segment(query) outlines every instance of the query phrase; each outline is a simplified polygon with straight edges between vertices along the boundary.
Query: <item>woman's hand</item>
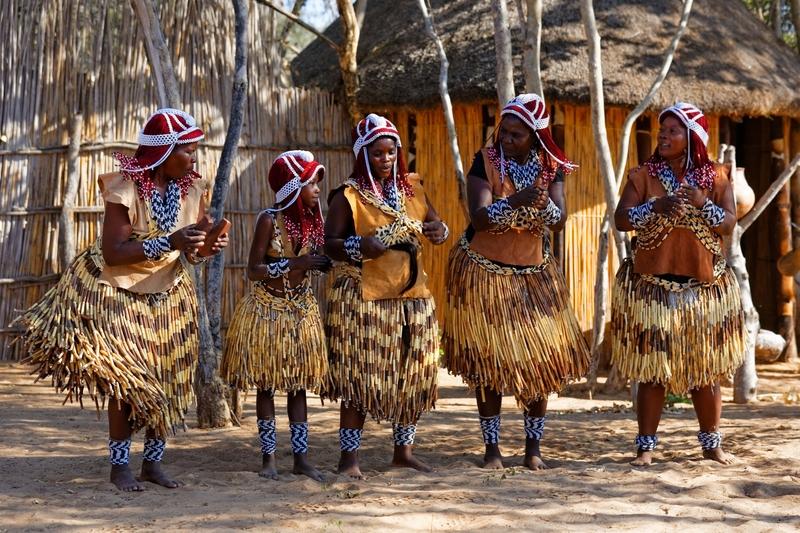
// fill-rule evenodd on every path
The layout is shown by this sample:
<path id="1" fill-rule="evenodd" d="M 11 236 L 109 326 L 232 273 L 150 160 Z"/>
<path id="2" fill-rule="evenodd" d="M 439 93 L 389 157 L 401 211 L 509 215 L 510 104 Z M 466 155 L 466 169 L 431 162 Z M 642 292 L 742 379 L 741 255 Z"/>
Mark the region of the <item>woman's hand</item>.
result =
<path id="1" fill-rule="evenodd" d="M 291 270 L 308 271 L 314 271 L 327 272 L 331 269 L 333 264 L 330 258 L 324 255 L 319 255 L 311 253 L 313 254 L 306 254 L 289 260 L 289 266 Z"/>
<path id="2" fill-rule="evenodd" d="M 696 208 L 701 209 L 707 198 L 707 197 L 703 190 L 695 187 L 685 182 L 681 186 L 677 194 L 677 195 L 684 203 L 692 205 Z"/>
<path id="3" fill-rule="evenodd" d="M 428 240 L 434 244 L 440 244 L 444 242 L 446 236 L 445 233 L 445 224 L 437 220 L 438 221 L 423 222 L 423 234 Z"/>
<path id="4" fill-rule="evenodd" d="M 384 254 L 389 249 L 381 241 L 374 237 L 361 237 L 360 248 L 361 254 L 364 259 L 374 259 Z"/>
<path id="5" fill-rule="evenodd" d="M 549 199 L 549 195 L 547 191 L 539 187 L 535 183 L 515 193 L 507 199 L 512 208 L 516 209 L 527 206 L 536 208 L 537 209 L 544 209 L 547 205 Z"/>
<path id="6" fill-rule="evenodd" d="M 679 196 L 675 195 L 668 195 L 656 199 L 653 204 L 653 212 L 663 215 L 669 218 L 677 218 L 683 215 L 685 211 L 685 206 Z"/>
<path id="7" fill-rule="evenodd" d="M 183 227 L 177 230 L 169 236 L 169 241 L 172 249 L 183 252 L 189 255 L 195 255 L 202 246 L 206 236 L 206 232 L 198 229 L 195 224 Z M 227 246 L 227 237 L 225 246 Z"/>
<path id="8" fill-rule="evenodd" d="M 229 238 L 227 232 L 226 234 L 220 235 L 214 243 L 211 248 L 211 255 L 215 255 L 221 251 L 222 249 L 227 247 L 229 243 Z"/>

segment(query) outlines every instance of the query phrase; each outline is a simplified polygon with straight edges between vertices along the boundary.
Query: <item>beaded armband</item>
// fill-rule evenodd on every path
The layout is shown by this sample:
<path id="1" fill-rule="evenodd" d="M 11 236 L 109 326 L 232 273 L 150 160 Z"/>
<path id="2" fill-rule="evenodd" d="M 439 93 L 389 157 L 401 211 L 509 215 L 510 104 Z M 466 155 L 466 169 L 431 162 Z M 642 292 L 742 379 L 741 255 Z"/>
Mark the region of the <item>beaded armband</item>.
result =
<path id="1" fill-rule="evenodd" d="M 543 223 L 548 226 L 554 225 L 560 221 L 562 213 L 560 208 L 555 204 L 552 199 L 549 199 L 548 203 L 545 209 L 541 211 L 539 215 Z"/>
<path id="2" fill-rule="evenodd" d="M 629 209 L 627 215 L 632 226 L 636 229 L 640 229 L 646 226 L 652 219 L 655 215 L 653 210 L 654 200 L 651 199 L 640 205 Z"/>
<path id="3" fill-rule="evenodd" d="M 725 217 L 725 213 L 724 209 L 717 205 L 710 199 L 707 198 L 700 211 L 702 217 L 710 227 L 715 228 L 719 226 L 723 223 Z"/>
<path id="4" fill-rule="evenodd" d="M 344 240 L 344 250 L 349 259 L 354 262 L 359 262 L 363 260 L 360 248 L 361 242 L 361 236 L 351 236 Z"/>
<path id="5" fill-rule="evenodd" d="M 279 278 L 289 273 L 289 259 L 284 258 L 277 261 L 267 264 L 267 276 L 270 278 Z"/>
<path id="6" fill-rule="evenodd" d="M 143 243 L 144 254 L 147 259 L 151 261 L 157 261 L 172 250 L 168 236 L 164 236 L 153 239 L 144 240 Z"/>
<path id="7" fill-rule="evenodd" d="M 487 208 L 487 213 L 489 222 L 501 228 L 508 227 L 512 225 L 514 217 L 514 209 L 511 207 L 507 198 L 503 198 L 491 204 Z"/>

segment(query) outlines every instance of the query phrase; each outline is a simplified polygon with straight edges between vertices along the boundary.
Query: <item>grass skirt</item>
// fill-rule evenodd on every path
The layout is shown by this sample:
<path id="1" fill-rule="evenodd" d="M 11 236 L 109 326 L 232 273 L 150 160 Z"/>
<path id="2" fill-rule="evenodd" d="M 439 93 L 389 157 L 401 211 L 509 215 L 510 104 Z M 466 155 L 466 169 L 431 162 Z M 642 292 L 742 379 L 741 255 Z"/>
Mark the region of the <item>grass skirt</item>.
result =
<path id="1" fill-rule="evenodd" d="M 361 274 L 359 269 L 349 265 L 338 265 L 333 274 L 334 280 L 328 295 L 328 303 L 325 324 L 329 348 L 329 370 L 321 396 L 335 401 L 340 399 L 371 415 L 376 421 L 387 420 L 404 425 L 416 422 L 422 412 L 432 409 L 437 398 L 437 378 L 439 351 L 439 336 L 433 298 L 404 299 L 400 298 L 371 301 L 361 299 Z"/>
<path id="2" fill-rule="evenodd" d="M 723 377 L 730 377 L 743 361 L 745 345 L 745 328 L 738 283 L 729 267 L 714 283 L 691 283 L 681 284 L 634 273 L 632 260 L 626 260 L 618 271 L 612 297 L 611 324 L 612 362 L 624 377 L 642 382 L 655 382 L 666 386 L 671 392 L 684 393 L 691 389 L 713 384 Z"/>
<path id="3" fill-rule="evenodd" d="M 464 241 L 455 246 L 450 253 L 447 286 L 447 303 L 443 336 L 444 364 L 450 372 L 461 376 L 470 388 L 485 387 L 501 393 L 513 393 L 518 403 L 523 406 L 561 390 L 566 382 L 584 376 L 590 360 L 589 350 L 571 306 L 563 277 L 552 261 L 539 272 L 515 273 L 508 267 L 494 267 L 497 271 L 491 271 L 468 255 Z"/>
<path id="4" fill-rule="evenodd" d="M 150 426 L 162 437 L 184 425 L 184 416 L 194 396 L 192 386 L 198 347 L 196 294 L 188 274 L 183 274 L 175 286 L 165 293 L 138 294 L 99 283 L 102 259 L 90 248 L 78 256 L 53 287 L 35 304 L 16 320 L 15 324 L 24 328 L 21 338 L 29 352 L 25 362 L 34 365 L 38 380 L 50 377 L 57 392 L 66 392 L 65 402 L 78 400 L 83 407 L 83 397 L 86 393 L 100 409 L 99 398 L 109 397 L 131 405 L 130 420 L 135 431 Z"/>
<path id="5" fill-rule="evenodd" d="M 253 387 L 263 390 L 272 389 L 287 392 L 292 392 L 303 389 L 317 393 L 328 369 L 324 330 L 316 298 L 310 288 L 290 299 L 273 295 L 260 284 L 253 284 L 250 293 L 239 302 L 228 329 L 220 374 L 226 382 L 241 390 L 247 390 Z"/>

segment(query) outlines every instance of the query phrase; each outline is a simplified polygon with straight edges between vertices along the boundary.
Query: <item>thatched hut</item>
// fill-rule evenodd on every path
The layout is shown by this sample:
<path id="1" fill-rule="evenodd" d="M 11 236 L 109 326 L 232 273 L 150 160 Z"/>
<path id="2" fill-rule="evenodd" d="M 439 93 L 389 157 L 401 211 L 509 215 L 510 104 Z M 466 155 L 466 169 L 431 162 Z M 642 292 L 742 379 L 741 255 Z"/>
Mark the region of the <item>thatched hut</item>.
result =
<path id="1" fill-rule="evenodd" d="M 701 0 L 695 3 L 686 33 L 681 42 L 670 73 L 647 114 L 638 121 L 628 163 L 634 165 L 652 152 L 657 124 L 654 112 L 678 99 L 697 103 L 709 116 L 712 129 L 709 150 L 715 154 L 721 142 L 737 145 L 740 163 L 757 195 L 765 189 L 780 166 L 772 162 L 789 151 L 789 119 L 800 117 L 800 58 L 780 41 L 737 0 Z M 433 45 L 426 36 L 416 0 L 371 0 L 368 4 L 358 52 L 360 86 L 357 99 L 361 110 L 384 112 L 397 122 L 417 170 L 424 176 L 431 199 L 454 230 L 462 230 L 464 223 L 458 204 L 453 165 L 446 142 L 446 132 L 437 89 L 439 62 Z M 542 76 L 556 135 L 568 155 L 582 165 L 567 183 L 567 199 L 571 217 L 559 244 L 573 302 L 584 329 L 590 329 L 598 231 L 604 210 L 604 200 L 593 143 L 588 100 L 586 42 L 577 1 L 544 0 L 542 46 Z M 649 89 L 678 23 L 681 3 L 675 0 L 598 0 L 595 5 L 603 49 L 608 131 L 614 154 L 624 118 Z M 496 123 L 495 58 L 490 0 L 431 0 L 432 13 L 450 63 L 449 86 L 465 168 Z M 778 254 L 768 237 L 776 216 L 769 214 L 747 234 L 745 246 L 753 278 L 755 296 L 764 326 L 773 328 L 779 314 L 779 278 L 773 264 Z M 296 84 L 336 92 L 341 84 L 335 52 L 319 38 L 301 52 L 292 64 Z M 516 10 L 510 8 L 516 87 L 522 91 L 522 32 Z M 442 299 L 447 250 L 437 249 L 427 265 L 438 301 Z M 341 24 L 336 20 L 324 33 L 335 41 L 342 41 Z"/>

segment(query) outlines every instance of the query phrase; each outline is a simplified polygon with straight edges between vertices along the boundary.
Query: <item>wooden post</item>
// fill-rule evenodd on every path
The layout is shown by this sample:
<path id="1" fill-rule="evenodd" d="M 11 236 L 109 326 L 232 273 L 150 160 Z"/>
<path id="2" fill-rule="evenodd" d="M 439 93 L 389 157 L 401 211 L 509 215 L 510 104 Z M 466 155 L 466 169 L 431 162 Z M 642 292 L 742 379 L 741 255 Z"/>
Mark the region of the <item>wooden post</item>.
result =
<path id="1" fill-rule="evenodd" d="M 527 10 L 526 22 L 522 21 L 520 15 L 520 22 L 525 25 L 525 51 L 523 61 L 523 67 L 525 78 L 526 91 L 535 93 L 544 97 L 541 75 L 541 42 L 542 22 L 543 0 L 526 0 Z"/>
<path id="2" fill-rule="evenodd" d="M 439 89 L 447 130 L 450 149 L 456 171 L 456 178 L 458 186 L 460 204 L 466 221 L 470 219 L 467 195 L 466 179 L 457 138 L 452 105 L 448 89 L 448 77 L 449 63 L 443 45 L 434 28 L 432 17 L 427 8 L 425 0 L 418 1 L 425 23 L 426 31 L 436 46 L 440 61 Z"/>
<path id="3" fill-rule="evenodd" d="M 764 211 L 769 204 L 777 195 L 791 177 L 800 167 L 800 152 L 794 157 L 785 170 L 775 180 L 761 197 L 757 201 L 751 211 L 738 222 L 728 243 L 728 249 L 727 253 L 728 261 L 736 277 L 740 287 L 747 334 L 745 358 L 743 364 L 736 372 L 734 384 L 734 402 L 739 403 L 747 403 L 756 399 L 757 393 L 757 377 L 755 363 L 755 344 L 759 326 L 758 314 L 753 304 L 748 274 L 745 260 L 741 247 L 741 239 L 742 235 Z M 735 151 L 730 159 L 731 168 L 736 168 L 735 159 Z M 733 146 L 728 148 L 733 151 Z"/>
<path id="4" fill-rule="evenodd" d="M 361 118 L 357 103 L 358 76 L 357 71 L 357 52 L 360 34 L 357 16 L 351 0 L 337 0 L 337 5 L 343 27 L 344 40 L 339 50 L 339 64 L 343 80 L 346 108 L 353 126 L 355 126 Z"/>
<path id="5" fill-rule="evenodd" d="M 494 28 L 494 37 L 496 57 L 496 85 L 499 105 L 500 109 L 515 96 L 512 56 L 512 51 L 508 12 L 506 0 L 491 0 Z"/>
<path id="6" fill-rule="evenodd" d="M 157 91 L 159 97 L 160 107 L 178 107 L 181 100 L 169 49 L 166 43 L 154 5 L 151 0 L 131 0 L 132 7 L 140 23 L 147 56 L 156 80 Z"/>
<path id="7" fill-rule="evenodd" d="M 62 272 L 67 269 L 75 256 L 74 208 L 79 184 L 79 161 L 83 119 L 82 114 L 78 113 L 73 116 L 70 125 L 70 137 L 67 155 L 67 179 L 60 217 L 59 250 L 60 267 Z"/>
<path id="8" fill-rule="evenodd" d="M 226 399 L 227 388 L 218 375 L 218 371 L 222 348 L 221 323 L 222 280 L 224 272 L 224 251 L 210 258 L 206 276 L 206 304 L 211 337 L 211 349 L 202 349 L 198 364 L 196 389 L 198 396 L 197 409 L 198 423 L 199 427 L 220 427 L 229 424 L 231 414 Z M 237 152 L 243 124 L 243 118 L 247 92 L 247 57 L 248 53 L 247 28 L 249 0 L 232 0 L 235 16 L 235 64 L 229 123 L 214 183 L 214 188 L 209 209 L 210 215 L 216 220 L 222 219 L 224 212 L 224 204 L 229 187 L 231 171 Z"/>
<path id="9" fill-rule="evenodd" d="M 790 183 L 791 207 L 792 237 L 792 249 L 796 250 L 800 248 L 800 169 L 793 174 Z M 800 153 L 800 120 L 791 118 L 789 128 L 789 154 L 795 154 Z M 800 316 L 800 300 L 795 299 L 794 317 Z M 800 329 L 795 328 L 795 341 L 797 344 L 800 333 Z M 795 285 L 795 290 L 797 288 L 798 276 L 793 277 Z M 800 12 L 797 17 L 800 18 Z M 796 1 L 800 4 L 800 0 Z"/>
<path id="10" fill-rule="evenodd" d="M 787 341 L 781 360 L 793 362 L 797 360 L 797 350 L 795 338 L 794 315 L 794 305 L 795 301 L 793 277 L 781 275 L 777 279 L 778 298 L 777 305 L 777 333 Z M 781 257 L 792 249 L 791 226 L 791 202 L 790 187 L 791 181 L 787 181 L 778 194 L 775 200 L 776 207 L 773 240 L 774 257 Z M 784 124 L 783 119 L 777 117 L 773 122 L 771 133 L 772 167 L 771 172 L 773 179 L 777 178 L 786 167 L 785 153 Z"/>

